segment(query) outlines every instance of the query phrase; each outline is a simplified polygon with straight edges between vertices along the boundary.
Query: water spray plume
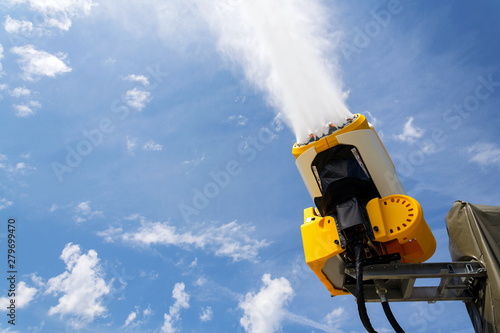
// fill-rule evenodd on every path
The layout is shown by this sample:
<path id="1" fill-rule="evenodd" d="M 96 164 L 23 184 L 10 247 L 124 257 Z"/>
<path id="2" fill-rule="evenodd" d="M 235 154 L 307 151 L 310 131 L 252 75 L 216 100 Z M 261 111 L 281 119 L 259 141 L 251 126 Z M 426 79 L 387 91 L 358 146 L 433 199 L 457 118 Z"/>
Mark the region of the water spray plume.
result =
<path id="1" fill-rule="evenodd" d="M 246 77 L 252 84 L 265 93 L 268 102 L 282 115 L 295 134 L 298 143 L 306 143 L 311 135 L 322 136 L 328 132 L 328 124 L 342 125 L 346 119 L 353 116 L 344 103 L 346 95 L 342 90 L 342 84 L 338 74 L 336 60 L 332 55 L 333 47 L 329 41 L 328 22 L 325 8 L 317 0 L 255 0 L 251 1 L 239 0 L 222 0 L 209 4 L 199 1 L 199 7 L 218 37 L 218 46 L 221 52 L 231 60 L 243 68 Z"/>

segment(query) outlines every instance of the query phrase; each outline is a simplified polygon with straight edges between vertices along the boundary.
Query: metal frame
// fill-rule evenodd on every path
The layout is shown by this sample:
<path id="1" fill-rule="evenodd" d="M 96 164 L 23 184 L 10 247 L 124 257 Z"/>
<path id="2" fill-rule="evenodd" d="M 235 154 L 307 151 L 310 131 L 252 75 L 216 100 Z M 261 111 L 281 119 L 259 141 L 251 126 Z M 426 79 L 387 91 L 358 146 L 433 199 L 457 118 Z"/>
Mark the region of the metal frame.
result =
<path id="1" fill-rule="evenodd" d="M 478 262 L 445 262 L 440 263 L 400 264 L 377 264 L 365 266 L 363 270 L 364 292 L 366 302 L 380 302 L 382 298 L 395 302 L 424 301 L 428 302 L 458 300 L 465 301 L 473 300 L 477 295 L 473 286 L 475 281 L 486 280 L 486 269 Z M 415 286 L 417 279 L 439 279 L 439 284 L 435 286 Z M 356 296 L 356 283 L 349 279 L 349 283 L 344 284 L 344 288 Z M 345 274 L 355 279 L 357 271 L 353 268 L 347 268 Z"/>

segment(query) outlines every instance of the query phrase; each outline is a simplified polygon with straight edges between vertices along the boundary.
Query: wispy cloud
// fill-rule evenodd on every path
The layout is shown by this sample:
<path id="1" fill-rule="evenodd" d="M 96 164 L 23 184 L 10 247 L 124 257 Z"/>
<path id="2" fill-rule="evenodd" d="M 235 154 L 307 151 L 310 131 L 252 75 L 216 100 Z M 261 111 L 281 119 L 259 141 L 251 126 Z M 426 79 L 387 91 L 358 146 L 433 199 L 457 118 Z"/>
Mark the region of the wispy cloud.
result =
<path id="1" fill-rule="evenodd" d="M 233 115 L 228 118 L 228 121 L 232 122 L 239 126 L 246 126 L 248 122 L 248 118 L 242 115 Z"/>
<path id="2" fill-rule="evenodd" d="M 176 227 L 167 222 L 151 222 L 140 216 L 141 225 L 137 230 L 131 231 L 125 231 L 121 228 L 111 227 L 104 231 L 97 233 L 108 242 L 121 241 L 127 244 L 131 244 L 143 246 L 162 245 L 171 246 L 178 246 L 184 248 L 193 248 L 206 249 L 212 252 L 217 256 L 232 258 L 233 261 L 249 260 L 254 261 L 257 259 L 260 249 L 268 245 L 267 241 L 254 239 L 248 236 L 256 230 L 251 224 L 239 224 L 235 221 L 223 225 L 207 224 L 192 227 L 191 230 L 201 230 L 196 233 L 190 231 L 182 232 L 178 231 Z"/>
<path id="3" fill-rule="evenodd" d="M 208 281 L 205 277 L 201 276 L 203 277 L 199 277 L 194 283 L 195 286 L 201 286 L 205 285 Z"/>
<path id="4" fill-rule="evenodd" d="M 333 310 L 325 316 L 325 320 L 328 325 L 331 326 L 338 326 L 339 322 L 346 316 L 344 307 L 340 307 Z"/>
<path id="5" fill-rule="evenodd" d="M 127 76 L 124 79 L 128 81 L 141 83 L 143 86 L 147 86 L 151 83 L 149 83 L 149 79 L 146 76 L 142 75 L 131 74 Z"/>
<path id="6" fill-rule="evenodd" d="M 134 154 L 135 149 L 137 148 L 138 138 L 131 137 L 127 136 L 126 139 L 126 143 L 127 151 L 132 154 Z"/>
<path id="7" fill-rule="evenodd" d="M 32 32 L 34 28 L 32 22 L 28 21 L 13 19 L 8 14 L 5 18 L 4 24 L 4 28 L 7 33 L 16 34 L 23 34 Z"/>
<path id="8" fill-rule="evenodd" d="M 201 309 L 200 320 L 203 322 L 207 322 L 212 320 L 213 316 L 213 312 L 211 307 L 209 306 L 206 307 Z"/>
<path id="9" fill-rule="evenodd" d="M 173 333 L 178 330 L 173 325 L 180 320 L 180 314 L 181 310 L 189 308 L 189 304 L 190 296 L 185 290 L 185 283 L 176 283 L 172 292 L 172 298 L 176 300 L 173 305 L 169 307 L 169 312 L 164 315 L 164 323 L 161 329 L 161 333 Z"/>
<path id="10" fill-rule="evenodd" d="M 90 201 L 85 201 L 77 204 L 75 208 L 74 207 L 75 214 L 73 218 L 75 222 L 80 223 L 85 222 L 90 219 L 95 217 L 99 217 L 103 216 L 103 212 L 100 210 L 92 210 L 90 206 Z"/>
<path id="11" fill-rule="evenodd" d="M 13 202 L 9 200 L 8 200 L 5 198 L 0 198 L 0 210 L 1 210 L 5 209 L 13 205 Z"/>
<path id="12" fill-rule="evenodd" d="M 151 100 L 151 93 L 147 91 L 136 88 L 132 88 L 134 89 L 128 90 L 125 94 L 125 100 L 127 104 L 128 105 L 133 108 L 139 111 L 142 111 Z"/>
<path id="13" fill-rule="evenodd" d="M 147 151 L 160 151 L 164 148 L 163 147 L 161 144 L 154 142 L 156 141 L 150 140 L 143 145 L 143 149 Z"/>
<path id="14" fill-rule="evenodd" d="M 57 305 L 50 308 L 48 314 L 53 315 L 70 316 L 68 322 L 73 328 L 78 329 L 82 328 L 93 321 L 97 317 L 104 316 L 107 310 L 102 302 L 102 298 L 110 292 L 110 285 L 104 279 L 97 252 L 94 250 L 89 250 L 86 254 L 82 253 L 80 246 L 72 243 L 68 243 L 63 250 L 60 258 L 66 263 L 66 271 L 59 275 L 48 280 L 45 294 L 50 294 L 57 295 L 62 294 Z"/>
<path id="15" fill-rule="evenodd" d="M 39 101 L 30 100 L 25 103 L 21 104 L 14 104 L 13 107 L 14 108 L 16 117 L 23 118 L 24 118 L 35 115 L 37 110 L 41 107 L 41 103 L 37 102 Z"/>
<path id="16" fill-rule="evenodd" d="M 31 81 L 35 81 L 41 77 L 55 77 L 62 74 L 70 72 L 72 69 L 63 61 L 67 58 L 65 54 L 61 53 L 54 55 L 44 51 L 35 49 L 34 45 L 25 45 L 11 48 L 11 52 L 19 56 L 18 62 L 23 72 L 22 76 L 26 80 Z"/>
<path id="17" fill-rule="evenodd" d="M 141 312 L 139 306 L 136 306 L 134 311 L 131 311 L 127 317 L 123 325 L 122 324 L 122 328 L 130 328 L 139 327 L 147 322 L 152 314 L 152 310 L 149 306 Z M 143 319 L 138 319 L 141 318 Z"/>
<path id="18" fill-rule="evenodd" d="M 303 316 L 286 311 L 285 316 L 286 320 L 305 326 L 311 327 L 328 333 L 342 333 L 343 331 L 338 328 L 336 324 L 329 321 L 334 319 L 328 319 L 330 313 L 325 319 L 327 322 L 327 324 L 320 323 Z M 334 310 L 332 313 L 336 311 Z"/>
<path id="19" fill-rule="evenodd" d="M 240 319 L 240 323 L 247 333 L 272 333 L 280 330 L 282 321 L 285 316 L 285 307 L 292 299 L 294 295 L 293 289 L 289 281 L 284 277 L 272 279 L 270 274 L 264 274 L 262 278 L 263 286 L 257 293 L 247 293 L 244 299 L 239 303 L 239 307 L 244 311 L 244 316 Z"/>
<path id="20" fill-rule="evenodd" d="M 126 136 L 126 144 L 127 150 L 130 154 L 134 155 L 136 150 L 139 146 L 139 142 L 140 142 L 139 138 Z M 143 144 L 142 145 L 142 150 L 147 151 L 161 151 L 163 148 L 163 146 L 153 140 L 149 140 Z"/>
<path id="21" fill-rule="evenodd" d="M 28 175 L 37 170 L 36 167 L 31 167 L 28 163 L 24 162 L 10 162 L 9 158 L 6 155 L 0 154 L 0 170 L 2 170 L 6 172 L 8 176 Z"/>
<path id="22" fill-rule="evenodd" d="M 417 127 L 413 125 L 414 118 L 410 116 L 404 126 L 402 133 L 399 134 L 395 136 L 397 140 L 413 143 L 417 139 L 421 138 L 423 135 L 425 131 L 424 129 Z"/>
<path id="23" fill-rule="evenodd" d="M 495 166 L 500 166 L 500 149 L 497 145 L 490 143 L 477 143 L 473 145 L 466 148 L 466 152 L 470 155 L 469 161 L 476 163 L 483 167 L 492 166 L 497 165 Z"/>
<path id="24" fill-rule="evenodd" d="M 17 98 L 22 97 L 28 96 L 31 94 L 31 90 L 24 87 L 16 87 L 10 91 L 10 95 Z"/>
<path id="25" fill-rule="evenodd" d="M 97 6 L 97 4 L 91 0 L 62 0 L 56 1 L 34 0 L 29 1 L 31 10 L 42 14 L 44 20 L 43 25 L 46 27 L 59 29 L 64 31 L 68 31 L 72 25 L 72 19 L 89 15 L 93 7 Z"/>
<path id="26" fill-rule="evenodd" d="M 3 52 L 4 50 L 2 44 L 0 44 L 0 77 L 3 73 L 3 66 L 1 62 L 1 61 L 4 57 Z M 6 87 L 5 85 L 1 85 L 2 87 Z M 0 90 L 4 90 L 2 89 L 0 89 Z"/>
<path id="27" fill-rule="evenodd" d="M 195 158 L 191 160 L 186 160 L 182 162 L 185 165 L 189 165 L 196 166 L 203 162 L 206 158 L 205 159 L 205 154 L 203 154 L 199 157 Z"/>
<path id="28" fill-rule="evenodd" d="M 130 326 L 132 322 L 136 319 L 137 315 L 137 312 L 133 311 L 127 316 L 127 317 L 125 322 L 123 326 L 124 328 Z"/>

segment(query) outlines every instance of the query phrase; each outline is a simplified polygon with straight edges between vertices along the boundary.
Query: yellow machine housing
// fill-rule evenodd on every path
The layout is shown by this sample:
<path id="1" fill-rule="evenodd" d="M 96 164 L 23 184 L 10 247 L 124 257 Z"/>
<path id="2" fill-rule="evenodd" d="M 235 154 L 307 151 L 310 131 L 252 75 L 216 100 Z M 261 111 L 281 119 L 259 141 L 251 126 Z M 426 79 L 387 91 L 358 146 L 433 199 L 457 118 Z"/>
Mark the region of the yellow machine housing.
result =
<path id="1" fill-rule="evenodd" d="M 310 194 L 314 200 L 323 196 L 320 178 L 316 169 L 312 167 L 313 161 L 318 154 L 340 145 L 352 146 L 357 161 L 375 185 L 379 195 L 369 200 L 365 207 L 371 229 L 370 246 L 376 248 L 380 255 L 400 253 L 402 263 L 420 263 L 430 258 L 436 249 L 436 242 L 429 227 L 425 221 L 421 206 L 416 200 L 406 195 L 392 162 L 376 132 L 363 115 L 358 114 L 349 124 L 329 135 L 305 145 L 294 144 L 292 152 L 296 159 L 296 164 Z M 301 228 L 305 259 L 309 266 L 333 296 L 348 294 L 343 287 L 345 279 L 345 248 L 334 216 L 322 215 L 320 209 L 311 207 L 304 210 L 304 223 Z"/>

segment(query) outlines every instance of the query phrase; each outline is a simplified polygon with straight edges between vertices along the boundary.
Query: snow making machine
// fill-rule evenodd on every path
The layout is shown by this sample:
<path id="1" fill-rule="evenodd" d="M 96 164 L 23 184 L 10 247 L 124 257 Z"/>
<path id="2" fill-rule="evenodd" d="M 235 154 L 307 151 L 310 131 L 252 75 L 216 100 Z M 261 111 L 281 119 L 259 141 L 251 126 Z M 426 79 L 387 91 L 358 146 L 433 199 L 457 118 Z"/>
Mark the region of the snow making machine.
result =
<path id="1" fill-rule="evenodd" d="M 388 306 L 390 301 L 426 301 L 453 300 L 472 301 L 477 295 L 470 283 L 471 279 L 484 279 L 486 274 L 482 264 L 478 262 L 423 263 L 433 255 L 436 248 L 436 241 L 424 218 L 423 210 L 417 200 L 407 195 L 395 169 L 394 165 L 376 131 L 363 115 L 357 114 L 340 126 L 329 124 L 326 135 L 319 137 L 312 135 L 307 143 L 296 143 L 291 150 L 296 160 L 296 165 L 315 206 L 304 209 L 304 223 L 300 225 L 306 262 L 332 296 L 352 294 L 356 297 L 360 319 L 368 332 L 375 332 L 368 317 L 365 302 L 381 302 L 386 316 L 396 332 L 403 332 Z M 414 282 L 421 278 L 439 278 L 440 284 L 433 287 L 417 287 Z"/>

